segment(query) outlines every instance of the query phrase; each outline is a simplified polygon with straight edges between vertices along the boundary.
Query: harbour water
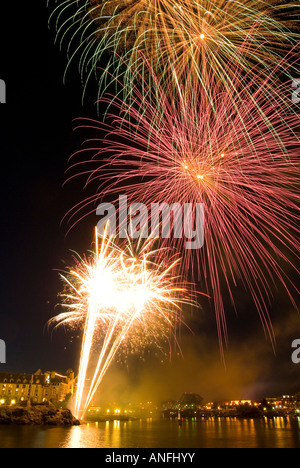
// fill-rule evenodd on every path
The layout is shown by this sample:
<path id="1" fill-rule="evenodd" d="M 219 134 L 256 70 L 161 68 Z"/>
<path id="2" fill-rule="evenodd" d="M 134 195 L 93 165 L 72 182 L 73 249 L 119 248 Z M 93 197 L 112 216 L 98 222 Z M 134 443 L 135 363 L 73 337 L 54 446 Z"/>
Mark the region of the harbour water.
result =
<path id="1" fill-rule="evenodd" d="M 300 418 L 282 418 L 249 420 L 229 419 L 217 419 L 185 420 L 181 426 L 177 421 L 161 420 L 113 421 L 84 424 L 80 426 L 68 427 L 7 426 L 0 426 L 0 448 L 90 448 L 113 449 L 170 448 L 177 449 L 200 448 L 300 448 Z"/>

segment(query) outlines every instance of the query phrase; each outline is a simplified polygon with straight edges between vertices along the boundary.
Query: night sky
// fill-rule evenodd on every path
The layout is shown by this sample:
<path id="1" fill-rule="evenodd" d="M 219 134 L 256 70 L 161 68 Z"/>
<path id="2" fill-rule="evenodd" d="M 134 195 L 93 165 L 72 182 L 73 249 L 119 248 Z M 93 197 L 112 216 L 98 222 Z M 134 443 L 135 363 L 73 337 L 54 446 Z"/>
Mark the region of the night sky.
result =
<path id="1" fill-rule="evenodd" d="M 63 186 L 68 159 L 73 152 L 78 150 L 83 137 L 73 130 L 75 126 L 74 119 L 81 117 L 97 117 L 94 102 L 96 93 L 92 85 L 86 99 L 82 105 L 82 89 L 75 62 L 63 83 L 63 76 L 67 62 L 65 50 L 60 51 L 54 43 L 54 27 L 49 31 L 46 0 L 24 2 L 4 2 L 6 11 L 1 14 L 0 45 L 0 79 L 5 80 L 7 87 L 7 105 L 0 104 L 1 203 L 1 286 L 0 339 L 5 340 L 7 347 L 7 364 L 0 364 L 0 371 L 33 372 L 40 368 L 45 371 L 52 369 L 63 372 L 70 367 L 74 368 L 78 365 L 79 339 L 71 333 L 63 330 L 53 333 L 46 328 L 47 321 L 54 315 L 61 284 L 57 274 L 72 258 L 71 250 L 83 252 L 90 248 L 97 216 L 91 216 L 66 236 L 67 228 L 61 221 L 66 213 L 82 196 L 82 185 L 79 181 Z M 186 318 L 195 334 L 183 331 L 182 344 L 184 359 L 175 356 L 172 362 L 163 365 L 153 360 L 133 369 L 113 368 L 111 379 L 107 381 L 107 389 L 119 388 L 115 382 L 122 382 L 122 390 L 128 392 L 133 388 L 135 392 L 151 388 L 161 398 L 179 397 L 182 391 L 201 393 L 206 399 L 259 397 L 264 395 L 300 391 L 300 366 L 291 362 L 291 341 L 300 338 L 300 317 L 280 288 L 274 294 L 274 300 L 270 309 L 277 340 L 276 355 L 265 337 L 258 317 L 245 291 L 237 296 L 237 314 L 228 306 L 229 347 L 226 357 L 226 370 L 220 358 L 214 314 L 208 303 L 202 302 L 203 310 Z"/>

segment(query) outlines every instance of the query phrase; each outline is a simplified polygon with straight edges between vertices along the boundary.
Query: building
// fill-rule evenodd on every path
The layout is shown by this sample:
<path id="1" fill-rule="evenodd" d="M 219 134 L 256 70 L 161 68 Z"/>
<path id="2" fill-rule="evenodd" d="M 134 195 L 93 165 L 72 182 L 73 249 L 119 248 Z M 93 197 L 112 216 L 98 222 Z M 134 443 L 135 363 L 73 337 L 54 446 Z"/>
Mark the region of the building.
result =
<path id="1" fill-rule="evenodd" d="M 35 374 L 20 374 L 4 372 L 0 373 L 0 404 L 17 404 L 23 402 L 29 401 L 33 403 L 41 403 L 49 401 L 56 403 L 64 401 L 67 395 L 71 395 L 75 392 L 76 380 L 74 373 L 70 368 L 66 373 L 66 375 L 61 375 L 53 371 L 48 371 L 44 373 L 39 369 Z"/>
<path id="2" fill-rule="evenodd" d="M 282 395 L 284 396 L 274 398 L 274 397 L 265 399 L 265 405 L 266 409 L 271 409 L 274 411 L 282 410 L 290 412 L 296 411 L 300 410 L 300 392 L 299 392 L 294 395 Z"/>
<path id="3" fill-rule="evenodd" d="M 43 400 L 43 388 L 45 384 L 45 377 L 38 371 L 35 375 L 27 374 L 20 374 L 4 373 L 0 373 L 0 400 L 1 404 L 10 404 L 17 403 L 21 401 L 26 401 L 30 400 L 39 402 Z"/>
<path id="4" fill-rule="evenodd" d="M 50 401 L 56 403 L 64 401 L 67 395 L 73 395 L 75 387 L 75 380 L 74 372 L 70 369 L 66 371 L 66 375 L 59 374 L 54 371 L 45 373 L 46 379 L 46 385 L 44 391 L 44 397 L 46 401 Z"/>

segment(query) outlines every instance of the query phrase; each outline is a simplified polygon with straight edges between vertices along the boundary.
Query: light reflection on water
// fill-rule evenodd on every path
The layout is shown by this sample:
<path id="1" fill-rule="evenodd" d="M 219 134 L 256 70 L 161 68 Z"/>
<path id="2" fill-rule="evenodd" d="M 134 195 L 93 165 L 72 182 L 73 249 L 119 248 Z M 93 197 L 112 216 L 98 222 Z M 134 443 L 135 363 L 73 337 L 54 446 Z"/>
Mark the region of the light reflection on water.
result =
<path id="1" fill-rule="evenodd" d="M 0 426 L 0 448 L 123 448 L 227 448 L 261 448 L 300 448 L 300 419 L 290 419 L 278 418 L 269 420 L 248 420 L 224 419 L 192 420 L 186 421 L 180 426 L 177 421 L 155 420 L 150 419 L 144 420 L 122 422 L 118 421 L 91 423 L 67 428 L 59 427 L 33 427 L 11 426 Z"/>

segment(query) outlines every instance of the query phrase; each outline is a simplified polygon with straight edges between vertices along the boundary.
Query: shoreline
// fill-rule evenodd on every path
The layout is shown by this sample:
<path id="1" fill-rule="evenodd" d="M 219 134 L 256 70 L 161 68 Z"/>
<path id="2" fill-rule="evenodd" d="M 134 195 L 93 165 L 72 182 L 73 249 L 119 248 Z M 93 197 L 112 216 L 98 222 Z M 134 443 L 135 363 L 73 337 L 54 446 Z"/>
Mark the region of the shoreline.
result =
<path id="1" fill-rule="evenodd" d="M 75 418 L 69 409 L 61 409 L 57 408 L 51 403 L 47 405 L 27 405 L 26 407 L 22 406 L 0 406 L 0 425 L 39 426 L 71 426 L 80 425 L 80 421 Z"/>

